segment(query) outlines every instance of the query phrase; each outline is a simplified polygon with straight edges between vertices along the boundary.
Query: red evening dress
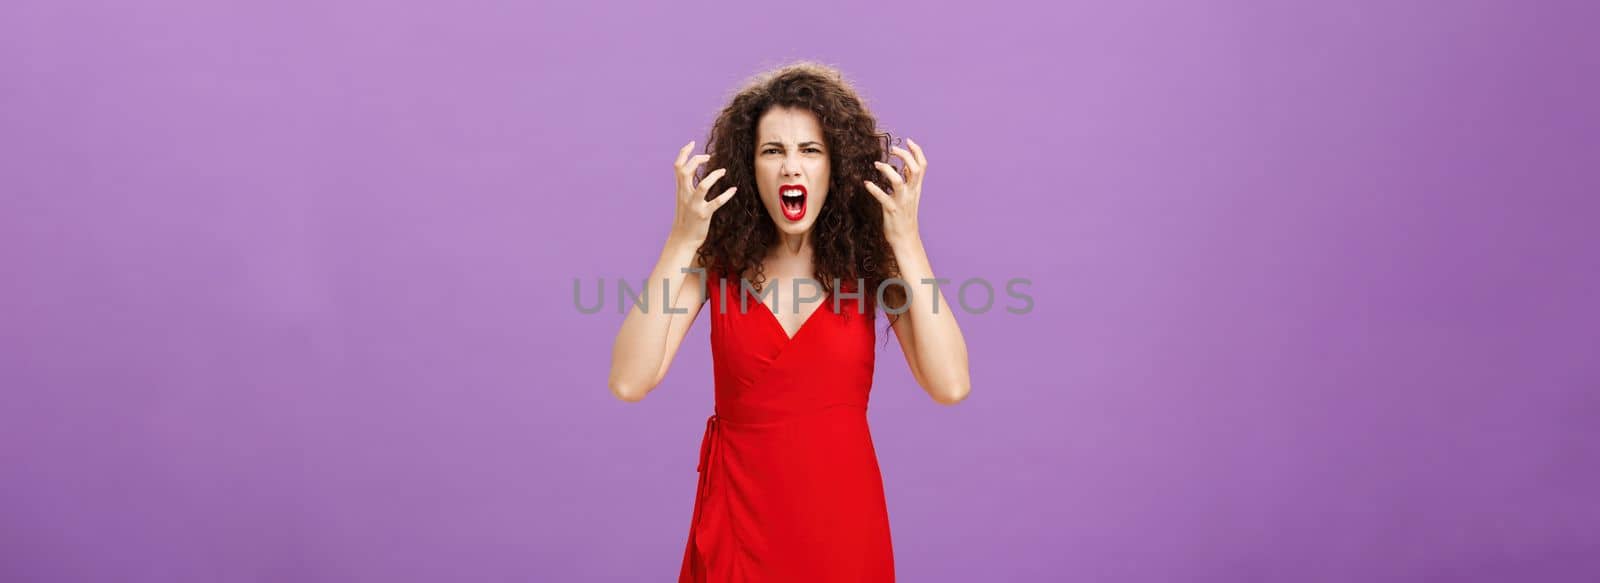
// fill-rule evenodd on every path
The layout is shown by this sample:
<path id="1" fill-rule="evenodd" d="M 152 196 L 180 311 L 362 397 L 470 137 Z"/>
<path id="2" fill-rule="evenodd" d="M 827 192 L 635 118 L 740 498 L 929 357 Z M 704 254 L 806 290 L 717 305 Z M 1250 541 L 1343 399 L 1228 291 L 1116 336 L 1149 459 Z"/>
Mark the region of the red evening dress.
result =
<path id="1" fill-rule="evenodd" d="M 699 479 L 679 583 L 893 582 L 894 572 L 889 522 L 881 475 L 866 416 L 874 365 L 874 329 L 869 297 L 855 298 L 849 293 L 828 293 L 791 339 L 762 299 L 748 291 L 741 310 L 739 280 L 709 273 L 708 302 L 701 310 L 710 314 L 716 412 L 708 419 L 700 450 Z M 792 299 L 783 294 L 782 309 L 793 309 Z"/>

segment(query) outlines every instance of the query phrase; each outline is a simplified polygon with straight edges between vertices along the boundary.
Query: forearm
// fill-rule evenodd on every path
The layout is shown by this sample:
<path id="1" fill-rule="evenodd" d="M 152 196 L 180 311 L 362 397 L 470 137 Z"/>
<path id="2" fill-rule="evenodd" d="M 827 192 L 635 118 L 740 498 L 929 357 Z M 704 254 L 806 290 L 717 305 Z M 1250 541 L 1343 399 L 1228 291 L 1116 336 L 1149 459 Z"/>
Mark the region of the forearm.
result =
<path id="1" fill-rule="evenodd" d="M 641 301 L 631 307 L 616 337 L 613 348 L 609 385 L 613 393 L 626 400 L 636 400 L 652 389 L 665 354 L 672 318 L 683 314 L 675 314 L 669 309 L 683 289 L 687 268 L 691 267 L 698 244 L 674 238 L 669 238 L 641 292 Z M 663 296 L 662 285 L 668 288 Z"/>
<path id="2" fill-rule="evenodd" d="M 913 358 L 923 377 L 925 388 L 941 399 L 953 402 L 963 399 L 970 390 L 967 348 L 953 309 L 934 281 L 935 276 L 920 237 L 890 242 L 902 277 L 912 288 L 910 308 L 900 316 L 909 318 L 914 350 Z"/>

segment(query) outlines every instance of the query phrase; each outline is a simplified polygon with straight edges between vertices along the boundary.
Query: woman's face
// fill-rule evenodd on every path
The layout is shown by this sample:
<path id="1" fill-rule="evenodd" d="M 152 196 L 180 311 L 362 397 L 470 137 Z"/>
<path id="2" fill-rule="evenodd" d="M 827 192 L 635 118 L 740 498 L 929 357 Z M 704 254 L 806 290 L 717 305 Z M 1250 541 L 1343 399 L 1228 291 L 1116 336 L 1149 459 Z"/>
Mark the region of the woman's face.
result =
<path id="1" fill-rule="evenodd" d="M 767 111 L 758 122 L 755 161 L 756 182 L 762 202 L 781 231 L 788 234 L 803 234 L 811 229 L 827 196 L 830 179 L 829 151 L 823 141 L 822 129 L 816 116 L 807 109 L 775 107 Z"/>

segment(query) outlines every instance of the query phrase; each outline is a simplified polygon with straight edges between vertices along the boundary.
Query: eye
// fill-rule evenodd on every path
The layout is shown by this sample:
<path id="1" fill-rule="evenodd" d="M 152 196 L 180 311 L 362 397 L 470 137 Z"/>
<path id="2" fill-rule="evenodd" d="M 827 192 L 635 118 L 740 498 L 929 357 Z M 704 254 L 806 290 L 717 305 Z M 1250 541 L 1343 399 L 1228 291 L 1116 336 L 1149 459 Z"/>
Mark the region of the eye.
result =
<path id="1" fill-rule="evenodd" d="M 778 151 L 776 148 L 767 148 L 762 151 L 763 154 L 774 153 Z"/>
<path id="2" fill-rule="evenodd" d="M 820 154 L 820 150 L 816 148 L 812 148 L 808 147 L 803 150 L 803 151 L 810 152 L 819 152 Z"/>

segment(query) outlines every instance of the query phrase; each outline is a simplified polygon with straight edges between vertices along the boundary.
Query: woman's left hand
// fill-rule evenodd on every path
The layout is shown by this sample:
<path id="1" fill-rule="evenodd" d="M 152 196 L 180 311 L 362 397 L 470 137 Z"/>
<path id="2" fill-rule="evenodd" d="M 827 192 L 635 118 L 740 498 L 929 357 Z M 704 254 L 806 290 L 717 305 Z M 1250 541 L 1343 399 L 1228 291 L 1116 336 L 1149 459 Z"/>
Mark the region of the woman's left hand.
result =
<path id="1" fill-rule="evenodd" d="M 927 166 L 927 161 L 922 149 L 914 141 L 907 139 L 910 150 L 891 146 L 892 153 L 903 161 L 905 172 L 904 178 L 889 164 L 882 162 L 874 162 L 874 166 L 887 178 L 892 187 L 892 194 L 886 193 L 874 182 L 866 180 L 865 185 L 868 190 L 882 204 L 885 236 L 892 243 L 916 241 L 919 236 L 917 216 L 923 181 Z"/>

